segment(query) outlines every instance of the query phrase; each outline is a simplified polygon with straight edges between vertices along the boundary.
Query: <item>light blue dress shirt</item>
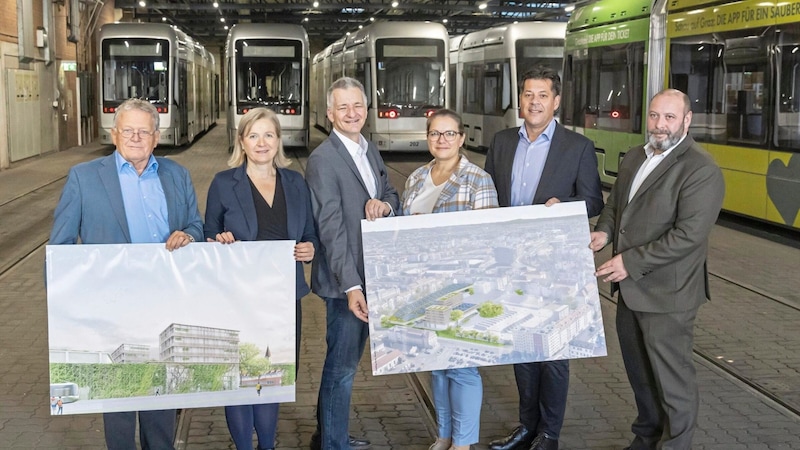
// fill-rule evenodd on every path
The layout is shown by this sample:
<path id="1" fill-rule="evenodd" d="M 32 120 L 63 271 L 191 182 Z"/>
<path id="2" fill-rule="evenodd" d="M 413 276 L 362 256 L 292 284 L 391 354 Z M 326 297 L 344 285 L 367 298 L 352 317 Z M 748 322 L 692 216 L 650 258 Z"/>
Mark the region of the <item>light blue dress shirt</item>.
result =
<path id="1" fill-rule="evenodd" d="M 120 183 L 125 211 L 132 243 L 164 243 L 170 235 L 166 197 L 158 173 L 158 161 L 151 155 L 146 167 L 140 176 L 131 163 L 125 160 L 119 152 L 115 150 L 115 157 Z"/>
<path id="2" fill-rule="evenodd" d="M 532 205 L 549 151 L 553 134 L 557 123 L 554 118 L 541 134 L 533 142 L 529 141 L 524 124 L 519 129 L 519 139 L 514 158 L 511 181 L 511 206 Z"/>

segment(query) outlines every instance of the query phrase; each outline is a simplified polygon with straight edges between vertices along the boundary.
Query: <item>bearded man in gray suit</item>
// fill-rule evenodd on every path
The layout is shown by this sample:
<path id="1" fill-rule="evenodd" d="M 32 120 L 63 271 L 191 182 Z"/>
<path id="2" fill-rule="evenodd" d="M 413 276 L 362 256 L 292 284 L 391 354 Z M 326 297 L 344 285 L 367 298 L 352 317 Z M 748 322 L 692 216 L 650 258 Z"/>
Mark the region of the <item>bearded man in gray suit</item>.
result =
<path id="1" fill-rule="evenodd" d="M 330 86 L 327 96 L 327 114 L 334 127 L 332 133 L 309 157 L 306 172 L 306 179 L 311 192 L 313 213 L 321 246 L 315 256 L 312 268 L 312 290 L 325 301 L 327 309 L 327 352 L 322 374 L 317 409 L 318 430 L 312 435 L 311 448 L 329 450 L 369 448 L 369 441 L 352 437 L 348 433 L 350 402 L 354 377 L 368 337 L 368 309 L 364 291 L 364 270 L 360 223 L 361 219 L 373 220 L 393 214 L 398 206 L 398 193 L 389 183 L 387 171 L 376 146 L 360 135 L 366 119 L 367 100 L 363 86 L 355 79 L 345 77 L 337 80 Z"/>
<path id="2" fill-rule="evenodd" d="M 647 117 L 648 143 L 628 151 L 621 164 L 618 177 L 591 237 L 590 247 L 596 251 L 613 241 L 613 257 L 598 267 L 596 275 L 612 285 L 612 292 L 619 291 L 616 324 L 624 363 L 636 400 L 638 415 L 631 428 L 635 436 L 628 449 L 637 450 L 661 449 L 666 450 L 690 449 L 700 402 L 692 357 L 693 328 L 698 309 L 709 297 L 706 261 L 709 235 L 721 208 L 724 195 L 724 181 L 717 163 L 687 134 L 692 117 L 689 97 L 677 90 L 669 89 L 656 94 L 651 101 Z"/>

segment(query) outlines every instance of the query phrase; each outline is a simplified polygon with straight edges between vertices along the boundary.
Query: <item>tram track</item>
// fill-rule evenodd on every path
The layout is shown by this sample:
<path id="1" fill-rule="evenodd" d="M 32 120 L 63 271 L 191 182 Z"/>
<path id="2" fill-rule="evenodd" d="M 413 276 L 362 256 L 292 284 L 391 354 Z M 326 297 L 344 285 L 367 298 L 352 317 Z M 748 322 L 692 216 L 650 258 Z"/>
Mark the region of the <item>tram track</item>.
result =
<path id="1" fill-rule="evenodd" d="M 737 382 L 747 387 L 750 392 L 757 396 L 762 400 L 770 403 L 779 407 L 786 413 L 800 419 L 800 404 L 792 401 L 766 387 L 755 378 L 748 375 L 739 370 L 734 369 L 731 365 L 727 363 L 725 358 L 703 349 L 696 344 L 694 345 L 693 352 L 701 361 L 712 368 L 717 372 L 729 379 Z M 611 304 L 616 308 L 618 303 L 610 294 L 601 290 L 599 294 L 601 298 Z M 735 285 L 752 292 L 759 293 L 755 290 L 751 290 L 744 286 L 735 283 L 731 283 Z M 726 278 L 719 277 L 724 280 Z"/>

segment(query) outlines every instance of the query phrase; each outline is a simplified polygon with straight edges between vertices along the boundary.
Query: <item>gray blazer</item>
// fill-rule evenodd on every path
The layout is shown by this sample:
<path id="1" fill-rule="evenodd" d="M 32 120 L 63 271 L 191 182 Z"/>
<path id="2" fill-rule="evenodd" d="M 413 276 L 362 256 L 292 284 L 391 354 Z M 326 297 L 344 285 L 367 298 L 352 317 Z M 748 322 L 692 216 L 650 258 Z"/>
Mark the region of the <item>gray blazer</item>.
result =
<path id="1" fill-rule="evenodd" d="M 332 132 L 327 139 L 311 153 L 306 166 L 306 180 L 311 191 L 312 209 L 321 247 L 316 251 L 312 267 L 312 291 L 321 297 L 334 298 L 346 298 L 345 290 L 357 285 L 365 286 L 360 221 L 365 218 L 365 206 L 370 197 L 353 159 L 337 135 Z M 396 212 L 398 207 L 398 194 L 389 182 L 386 168 L 376 146 L 369 141 L 367 156 L 376 178 L 377 189 L 376 198 L 389 204 Z"/>
<path id="2" fill-rule="evenodd" d="M 613 255 L 620 254 L 629 276 L 617 285 L 612 285 L 612 292 L 619 288 L 627 306 L 634 311 L 662 313 L 685 311 L 698 307 L 710 297 L 706 264 L 708 237 L 721 209 L 725 188 L 722 173 L 710 155 L 701 148 L 690 136 L 686 137 L 644 181 L 629 203 L 628 198 L 632 181 L 646 157 L 643 146 L 634 147 L 624 156 L 617 179 L 594 230 L 606 232 L 613 243 Z"/>
<path id="3" fill-rule="evenodd" d="M 557 123 L 540 181 L 534 196 L 533 204 L 543 204 L 553 196 L 563 202 L 585 200 L 589 218 L 598 215 L 603 207 L 603 200 L 594 145 L 589 139 L 565 128 Z M 511 204 L 511 177 L 514 159 L 519 139 L 519 127 L 499 131 L 493 138 L 486 158 L 485 169 L 493 178 L 498 194 L 500 206 L 505 207 Z"/>
<path id="4" fill-rule="evenodd" d="M 50 245 L 75 244 L 79 238 L 83 244 L 131 243 L 131 241 L 114 154 L 79 164 L 71 168 L 55 212 L 54 224 L 50 237 Z M 203 224 L 198 209 L 195 191 L 191 179 L 187 170 L 175 162 L 165 158 L 158 158 L 158 173 L 166 199 L 170 232 L 181 230 L 191 235 L 199 243 L 203 237 Z"/>

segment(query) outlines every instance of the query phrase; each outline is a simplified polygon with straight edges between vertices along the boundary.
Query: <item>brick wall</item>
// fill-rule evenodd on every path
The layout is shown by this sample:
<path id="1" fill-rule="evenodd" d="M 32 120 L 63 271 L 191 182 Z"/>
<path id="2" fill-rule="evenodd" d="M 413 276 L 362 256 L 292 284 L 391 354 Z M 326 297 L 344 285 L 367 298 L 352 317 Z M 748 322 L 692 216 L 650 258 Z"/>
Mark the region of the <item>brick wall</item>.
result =
<path id="1" fill-rule="evenodd" d="M 17 13 L 16 0 L 0 0 L 0 41 L 11 42 L 16 43 L 18 34 L 17 23 Z"/>

